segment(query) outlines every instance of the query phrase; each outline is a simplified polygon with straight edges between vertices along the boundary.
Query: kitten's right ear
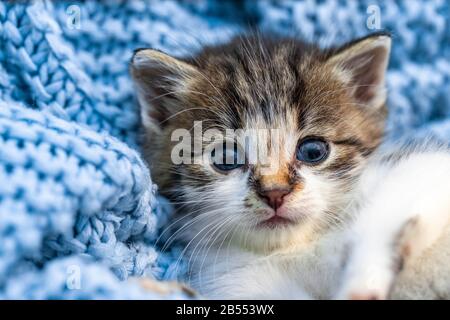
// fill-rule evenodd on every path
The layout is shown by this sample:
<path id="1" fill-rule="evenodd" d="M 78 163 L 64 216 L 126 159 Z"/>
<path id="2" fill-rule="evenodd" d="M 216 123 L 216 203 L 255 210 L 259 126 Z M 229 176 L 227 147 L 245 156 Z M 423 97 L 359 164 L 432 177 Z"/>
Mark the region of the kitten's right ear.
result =
<path id="1" fill-rule="evenodd" d="M 391 45 L 391 39 L 390 34 L 383 32 L 379 32 L 356 40 L 346 44 L 333 53 L 333 55 L 328 59 L 327 64 L 337 68 L 344 75 L 348 78 L 350 83 L 349 88 L 354 96 L 360 103 L 375 109 L 383 107 L 386 99 L 385 75 L 388 64 Z"/>
<path id="2" fill-rule="evenodd" d="M 198 73 L 197 67 L 154 49 L 137 49 L 131 60 L 130 69 L 134 84 L 137 90 L 137 94 L 141 109 L 141 116 L 144 127 L 159 132 L 164 124 L 170 116 L 182 110 L 182 103 L 180 103 L 180 99 L 187 89 L 189 81 L 196 77 Z"/>

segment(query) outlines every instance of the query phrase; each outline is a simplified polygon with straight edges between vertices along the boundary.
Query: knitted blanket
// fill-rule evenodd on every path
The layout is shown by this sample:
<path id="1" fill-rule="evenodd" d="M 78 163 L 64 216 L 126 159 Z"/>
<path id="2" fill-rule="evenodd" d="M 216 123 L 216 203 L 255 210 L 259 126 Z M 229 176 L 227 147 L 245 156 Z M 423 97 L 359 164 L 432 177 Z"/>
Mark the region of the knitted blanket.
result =
<path id="1" fill-rule="evenodd" d="M 132 276 L 144 276 L 157 279 L 172 279 L 183 275 L 184 269 L 177 245 L 167 252 L 159 252 L 156 239 L 170 218 L 171 208 L 167 200 L 157 195 L 157 187 L 152 183 L 151 174 L 139 154 L 139 117 L 128 72 L 128 63 L 134 48 L 154 47 L 175 55 L 191 54 L 203 44 L 222 42 L 249 26 L 319 41 L 324 44 L 344 41 L 380 28 L 390 30 L 394 35 L 392 61 L 388 76 L 390 115 L 388 126 L 389 136 L 434 134 L 448 141 L 450 137 L 450 8 L 448 1 L 308 1 L 124 1 L 38 1 L 26 3 L 0 2 L 0 299 L 54 299 L 185 298 L 182 292 L 164 296 L 144 291 L 134 283 L 125 280 Z"/>

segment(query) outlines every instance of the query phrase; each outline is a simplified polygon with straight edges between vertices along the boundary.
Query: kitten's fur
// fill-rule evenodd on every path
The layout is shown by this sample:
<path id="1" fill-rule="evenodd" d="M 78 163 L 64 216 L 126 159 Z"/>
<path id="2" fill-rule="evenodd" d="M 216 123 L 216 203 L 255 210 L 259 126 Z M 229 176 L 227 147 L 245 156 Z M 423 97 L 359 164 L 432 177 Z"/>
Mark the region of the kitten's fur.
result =
<path id="1" fill-rule="evenodd" d="M 193 59 L 177 59 L 151 49 L 137 50 L 132 60 L 131 71 L 137 88 L 145 130 L 144 151 L 154 177 L 162 192 L 178 204 L 182 217 L 177 235 L 189 241 L 187 256 L 191 266 L 191 285 L 210 298 L 330 298 L 337 293 L 342 266 L 348 255 L 351 241 L 343 236 L 342 229 L 354 209 L 356 186 L 370 156 L 381 142 L 386 114 L 384 81 L 391 41 L 388 35 L 379 33 L 352 42 L 340 47 L 324 49 L 292 39 L 280 39 L 257 36 L 237 38 L 224 45 L 206 48 Z M 226 174 L 217 172 L 209 164 L 174 165 L 170 157 L 172 148 L 171 133 L 178 128 L 193 130 L 194 121 L 203 121 L 203 129 L 247 129 L 276 128 L 281 130 L 281 143 L 267 139 L 260 145 L 272 159 L 281 159 L 279 170 L 271 175 L 262 175 L 262 164 L 249 165 Z M 258 227 L 272 212 L 260 196 L 262 190 L 277 188 L 290 189 L 284 204 L 285 215 L 296 223 L 274 228 Z M 300 163 L 295 157 L 298 141 L 306 137 L 320 137 L 329 143 L 330 157 L 316 166 Z"/>
<path id="2" fill-rule="evenodd" d="M 449 147 L 428 139 L 424 141 L 391 146 L 385 150 L 380 150 L 372 159 L 360 179 L 357 196 L 360 206 L 354 216 L 355 220 L 346 233 L 346 245 L 351 250 L 341 282 L 343 284 L 336 297 L 358 299 L 384 299 L 388 297 L 396 299 L 408 298 L 423 299 L 450 299 L 450 275 L 448 268 L 450 241 L 450 152 Z"/>

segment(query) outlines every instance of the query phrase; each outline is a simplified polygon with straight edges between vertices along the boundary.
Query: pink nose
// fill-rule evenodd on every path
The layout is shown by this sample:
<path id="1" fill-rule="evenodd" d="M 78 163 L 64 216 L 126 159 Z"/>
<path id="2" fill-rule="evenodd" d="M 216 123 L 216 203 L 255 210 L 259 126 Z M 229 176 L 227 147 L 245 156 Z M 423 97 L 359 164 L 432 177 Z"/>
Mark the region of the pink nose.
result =
<path id="1" fill-rule="evenodd" d="M 277 209 L 281 207 L 284 201 L 284 197 L 291 192 L 289 189 L 270 189 L 272 190 L 261 191 L 261 196 L 270 207 L 276 211 Z"/>

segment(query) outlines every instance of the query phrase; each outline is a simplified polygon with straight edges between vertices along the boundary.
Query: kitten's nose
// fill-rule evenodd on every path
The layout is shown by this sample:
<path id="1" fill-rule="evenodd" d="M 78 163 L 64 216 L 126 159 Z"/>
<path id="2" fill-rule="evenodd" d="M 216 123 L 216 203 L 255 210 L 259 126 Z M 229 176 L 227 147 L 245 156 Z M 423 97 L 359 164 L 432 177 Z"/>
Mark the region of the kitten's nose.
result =
<path id="1" fill-rule="evenodd" d="M 281 207 L 284 201 L 284 197 L 292 191 L 288 189 L 269 189 L 271 190 L 262 191 L 261 193 L 261 197 L 265 200 L 268 205 L 276 211 L 277 209 Z"/>

